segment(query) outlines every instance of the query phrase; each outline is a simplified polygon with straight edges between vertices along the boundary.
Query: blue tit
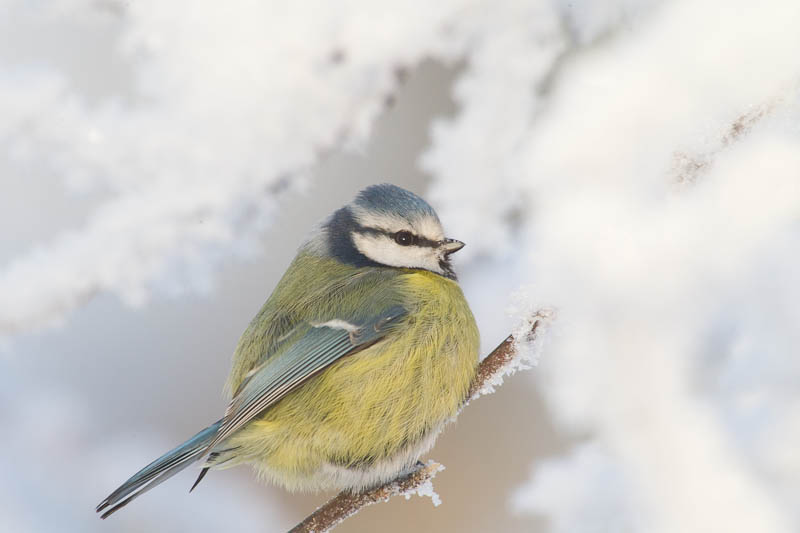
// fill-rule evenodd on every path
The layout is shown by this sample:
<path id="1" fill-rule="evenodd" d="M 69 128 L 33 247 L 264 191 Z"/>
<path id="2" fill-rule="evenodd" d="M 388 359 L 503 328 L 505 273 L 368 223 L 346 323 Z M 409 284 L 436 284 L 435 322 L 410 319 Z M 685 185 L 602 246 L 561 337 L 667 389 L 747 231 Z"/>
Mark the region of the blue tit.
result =
<path id="1" fill-rule="evenodd" d="M 458 283 L 449 258 L 465 244 L 445 236 L 436 212 L 420 197 L 391 184 L 368 186 L 350 203 L 334 212 L 306 240 L 273 292 L 238 341 L 227 386 L 232 396 L 224 417 L 139 471 L 99 504 L 97 510 L 104 518 L 196 461 L 203 467 L 195 485 L 211 470 L 247 463 L 253 466 L 261 477 L 292 490 L 348 489 L 356 492 L 387 482 L 409 468 L 432 447 L 439 432 L 464 403 L 478 364 L 479 334 L 475 321 Z"/>

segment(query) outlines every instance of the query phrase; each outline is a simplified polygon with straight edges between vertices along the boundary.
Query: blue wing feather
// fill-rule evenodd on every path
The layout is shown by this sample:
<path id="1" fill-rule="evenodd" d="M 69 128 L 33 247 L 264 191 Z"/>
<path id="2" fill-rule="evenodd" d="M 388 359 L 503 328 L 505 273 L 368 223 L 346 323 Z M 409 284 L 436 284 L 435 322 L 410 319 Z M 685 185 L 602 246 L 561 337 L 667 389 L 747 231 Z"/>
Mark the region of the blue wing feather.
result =
<path id="1" fill-rule="evenodd" d="M 264 410 L 275 403 L 309 378 L 342 357 L 359 351 L 380 340 L 393 330 L 408 312 L 401 306 L 394 306 L 376 316 L 361 320 L 351 328 L 337 327 L 330 323 L 311 326 L 304 336 L 279 357 L 269 359 L 249 375 L 231 402 L 217 434 L 205 450 L 204 455 L 208 454 L 216 445 L 242 427 Z"/>

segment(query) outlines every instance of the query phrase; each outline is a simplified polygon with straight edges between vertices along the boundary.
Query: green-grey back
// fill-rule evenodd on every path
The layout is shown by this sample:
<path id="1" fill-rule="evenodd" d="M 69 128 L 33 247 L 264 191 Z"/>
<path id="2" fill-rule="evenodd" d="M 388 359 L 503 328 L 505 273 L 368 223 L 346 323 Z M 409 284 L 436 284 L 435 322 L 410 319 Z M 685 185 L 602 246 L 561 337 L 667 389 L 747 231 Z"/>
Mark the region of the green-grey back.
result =
<path id="1" fill-rule="evenodd" d="M 267 300 L 240 338 L 234 354 L 232 368 L 226 387 L 230 393 L 235 394 L 248 372 L 281 353 L 305 335 L 312 324 L 337 319 L 352 323 L 359 323 L 391 307 L 406 304 L 403 294 L 400 277 L 404 271 L 393 268 L 367 267 L 359 268 L 301 249 Z"/>

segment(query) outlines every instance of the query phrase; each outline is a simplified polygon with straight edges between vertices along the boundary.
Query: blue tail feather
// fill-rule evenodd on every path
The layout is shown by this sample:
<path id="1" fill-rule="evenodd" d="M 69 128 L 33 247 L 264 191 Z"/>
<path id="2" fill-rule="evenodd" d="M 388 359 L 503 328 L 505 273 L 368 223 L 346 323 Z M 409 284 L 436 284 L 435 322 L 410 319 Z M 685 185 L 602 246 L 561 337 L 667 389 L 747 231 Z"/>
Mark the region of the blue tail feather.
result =
<path id="1" fill-rule="evenodd" d="M 97 506 L 96 511 L 100 512 L 107 509 L 100 517 L 104 519 L 136 498 L 184 469 L 191 464 L 201 458 L 222 424 L 221 419 L 180 445 L 166 453 L 145 467 L 135 474 L 107 497 Z"/>

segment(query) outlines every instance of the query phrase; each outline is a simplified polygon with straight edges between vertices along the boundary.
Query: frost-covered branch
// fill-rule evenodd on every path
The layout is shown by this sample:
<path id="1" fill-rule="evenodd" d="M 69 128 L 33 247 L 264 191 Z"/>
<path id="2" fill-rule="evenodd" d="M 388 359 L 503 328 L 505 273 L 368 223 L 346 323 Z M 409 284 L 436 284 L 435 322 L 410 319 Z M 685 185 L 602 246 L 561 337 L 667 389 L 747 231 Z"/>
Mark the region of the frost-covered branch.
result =
<path id="1" fill-rule="evenodd" d="M 544 338 L 542 330 L 556 315 L 552 309 L 540 309 L 524 319 L 520 326 L 499 345 L 480 363 L 477 374 L 470 388 L 469 397 L 470 401 L 487 394 L 494 392 L 496 386 L 502 385 L 504 377 L 512 375 L 519 370 L 527 369 L 536 364 L 538 355 Z"/>
<path id="2" fill-rule="evenodd" d="M 673 155 L 673 166 L 672 173 L 677 184 L 694 184 L 702 174 L 708 172 L 714 160 L 724 150 L 743 140 L 761 121 L 767 118 L 794 96 L 800 86 L 796 81 L 785 87 L 781 88 L 778 94 L 771 97 L 761 104 L 753 106 L 736 117 L 728 126 L 723 128 L 718 140 L 703 152 L 692 153 L 681 150 L 675 151 Z"/>
<path id="3" fill-rule="evenodd" d="M 536 298 L 558 305 L 561 334 L 553 339 L 540 383 L 551 421 L 565 434 L 582 435 L 582 444 L 555 459 L 534 458 L 530 481 L 519 490 L 513 504 L 518 512 L 546 515 L 553 533 L 586 533 L 595 529 L 664 532 L 798 531 L 800 393 L 785 378 L 800 375 L 797 357 L 800 286 L 797 282 L 800 149 L 797 133 L 800 71 L 795 54 L 800 38 L 783 23 L 800 15 L 800 3 L 775 3 L 770 10 L 744 1 L 734 13 L 717 0 L 690 2 L 563 2 L 575 38 L 560 46 L 556 32 L 530 31 L 509 23 L 498 38 L 479 42 L 453 95 L 464 111 L 437 125 L 422 164 L 434 177 L 429 196 L 453 233 L 472 236 L 464 257 L 495 257 L 487 271 L 503 291 L 534 282 Z M 631 7 L 641 14 L 633 24 L 612 22 L 611 14 L 629 12 Z M 524 49 L 532 33 L 542 40 L 536 54 Z M 581 49 L 571 44 L 614 33 Z M 526 58 L 508 72 L 508 57 Z"/>
<path id="4" fill-rule="evenodd" d="M 276 211 L 281 191 L 304 186 L 304 177 L 324 154 L 341 147 L 361 146 L 369 137 L 371 126 L 402 79 L 397 73 L 428 57 L 453 60 L 465 53 L 467 31 L 454 31 L 464 9 L 463 0 L 398 5 L 368 4 L 349 11 L 333 4 L 320 4 L 311 18 L 302 3 L 276 11 L 268 2 L 221 8 L 219 2 L 139 2 L 96 13 L 90 8 L 40 7 L 38 25 L 23 27 L 31 10 L 25 1 L 11 0 L 9 20 L 23 20 L 19 34 L 57 33 L 98 20 L 116 29 L 105 34 L 103 48 L 109 51 L 109 69 L 123 69 L 117 79 L 101 70 L 108 94 L 88 95 L 70 81 L 83 76 L 64 66 L 52 68 L 12 62 L 0 78 L 0 138 L 5 149 L 0 154 L 0 172 L 14 183 L 48 179 L 48 194 L 91 198 L 80 221 L 0 258 L 0 339 L 63 321 L 97 294 L 115 294 L 130 304 L 143 302 L 153 293 L 206 288 L 220 264 L 232 255 L 246 255 L 258 249 L 257 239 Z M 417 16 L 402 17 L 407 8 Z"/>
<path id="5" fill-rule="evenodd" d="M 442 465 L 430 461 L 426 464 L 418 463 L 411 472 L 385 484 L 365 492 L 356 494 L 346 491 L 340 493 L 321 507 L 292 529 L 288 533 L 323 533 L 331 530 L 343 521 L 357 512 L 362 508 L 379 502 L 388 501 L 392 496 L 401 495 L 408 497 L 416 493 L 422 496 L 431 496 L 436 506 L 440 502 L 432 488 L 432 480 L 438 472 L 444 469 Z"/>
<path id="6" fill-rule="evenodd" d="M 361 493 L 343 491 L 323 505 L 292 529 L 288 533 L 323 533 L 329 531 L 364 507 L 380 502 L 384 502 L 397 495 L 403 495 L 409 498 L 414 494 L 431 497 L 436 507 L 441 503 L 439 497 L 433 490 L 432 479 L 445 467 L 430 460 L 427 464 L 420 463 L 410 472 L 380 486 Z M 480 364 L 475 378 L 470 388 L 467 402 L 494 391 L 494 387 L 501 384 L 504 377 L 535 364 L 535 358 L 541 347 L 543 329 L 553 316 L 552 310 L 540 310 L 525 320 L 521 326 L 494 349 Z"/>

